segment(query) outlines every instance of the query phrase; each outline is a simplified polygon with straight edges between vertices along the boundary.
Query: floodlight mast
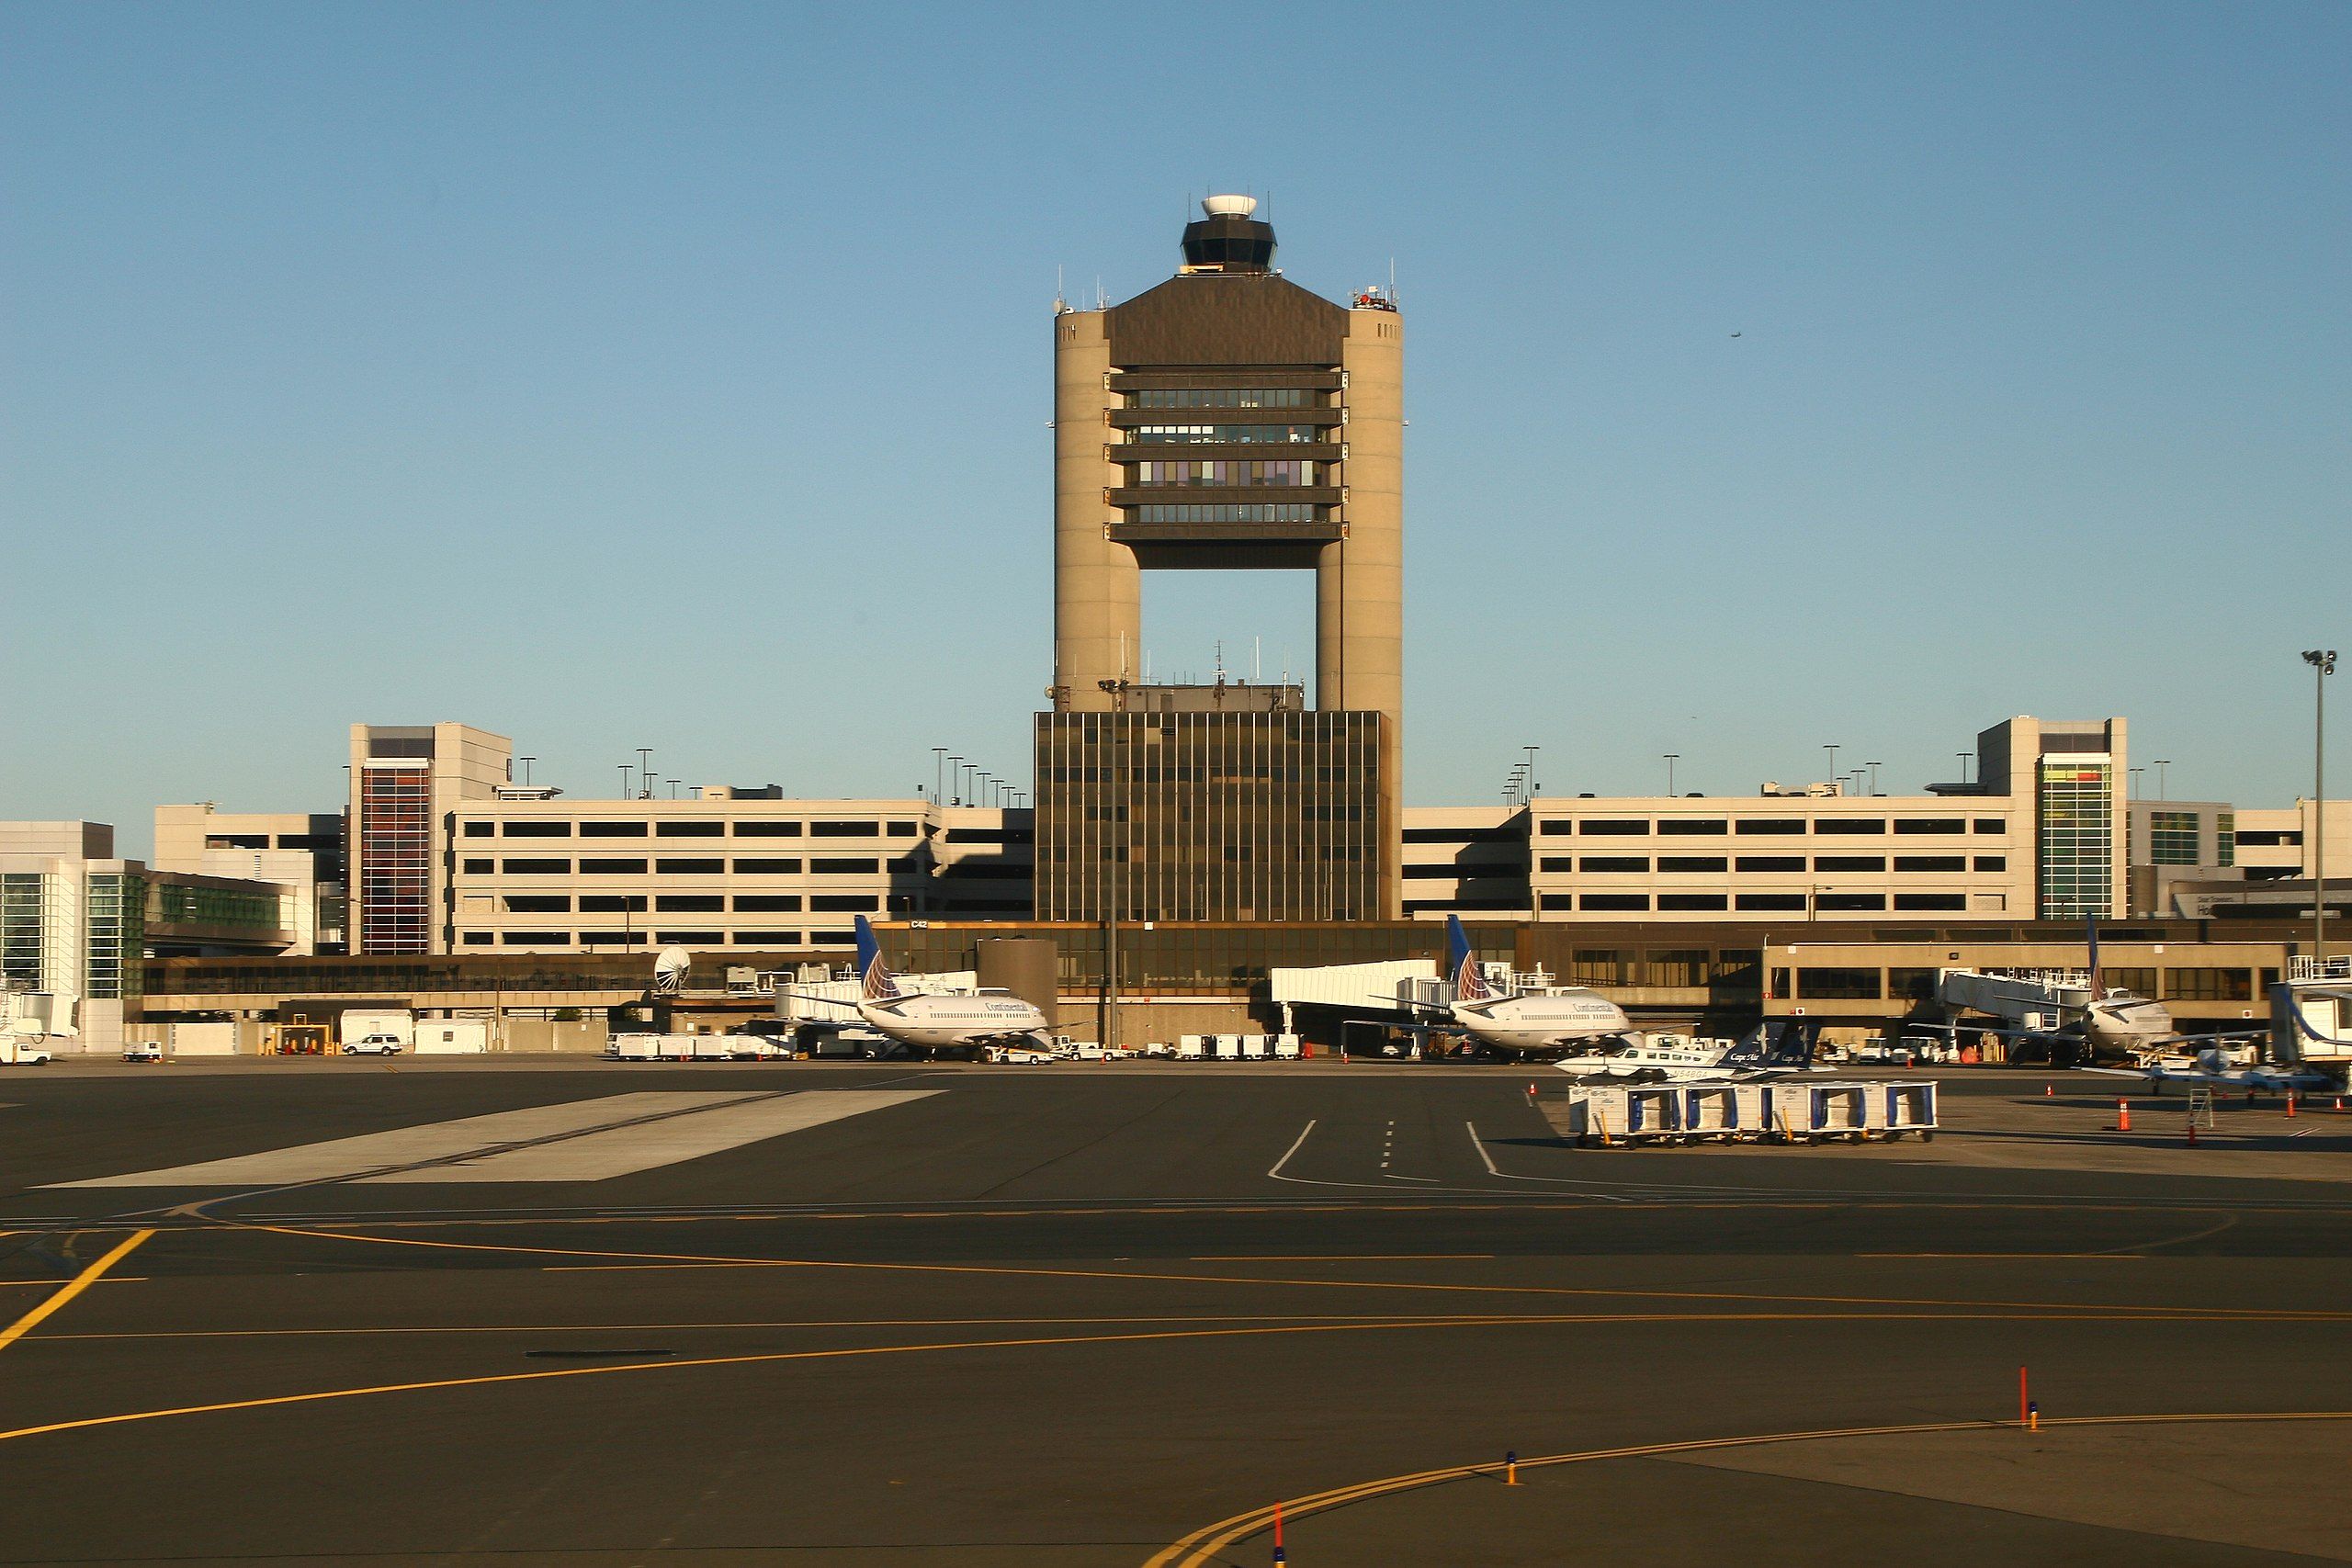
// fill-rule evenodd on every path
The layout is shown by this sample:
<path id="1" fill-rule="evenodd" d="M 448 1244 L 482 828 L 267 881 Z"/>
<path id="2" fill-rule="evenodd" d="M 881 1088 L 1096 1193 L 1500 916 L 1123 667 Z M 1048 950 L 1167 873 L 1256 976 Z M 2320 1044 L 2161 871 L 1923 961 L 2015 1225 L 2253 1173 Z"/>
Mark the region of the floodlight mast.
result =
<path id="1" fill-rule="evenodd" d="M 2324 680 L 2335 671 L 2338 653 L 2332 649 L 2303 650 L 2301 658 L 2314 668 L 2314 794 L 2312 839 L 2314 895 L 2313 910 L 2313 959 L 2324 965 L 2325 959 L 2324 932 L 2327 865 L 2324 853 L 2325 794 L 2324 789 Z"/>

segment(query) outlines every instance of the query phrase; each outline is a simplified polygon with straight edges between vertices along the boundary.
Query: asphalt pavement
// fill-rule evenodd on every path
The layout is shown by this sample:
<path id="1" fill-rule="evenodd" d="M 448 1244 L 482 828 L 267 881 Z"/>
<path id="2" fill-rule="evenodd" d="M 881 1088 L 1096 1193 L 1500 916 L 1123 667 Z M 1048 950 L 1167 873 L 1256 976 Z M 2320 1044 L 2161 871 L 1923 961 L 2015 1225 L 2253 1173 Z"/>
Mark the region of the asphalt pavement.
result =
<path id="1" fill-rule="evenodd" d="M 2232 1103 L 2192 1149 L 2177 1100 L 2115 1124 L 2116 1079 L 1976 1070 L 1946 1072 L 1941 1136 L 1859 1148 L 1577 1149 L 1553 1129 L 1558 1075 L 1493 1066 L 610 1064 L 573 1060 L 66 1066 L 0 1077 L 0 1450 L 13 1502 L 0 1562 L 1100 1565 L 1271 1562 L 1276 1503 L 1291 1563 L 1818 1562 L 1898 1551 L 1909 1562 L 2222 1563 L 2352 1559 L 2352 1507 L 2338 1484 L 2351 1446 L 2352 1115 Z"/>

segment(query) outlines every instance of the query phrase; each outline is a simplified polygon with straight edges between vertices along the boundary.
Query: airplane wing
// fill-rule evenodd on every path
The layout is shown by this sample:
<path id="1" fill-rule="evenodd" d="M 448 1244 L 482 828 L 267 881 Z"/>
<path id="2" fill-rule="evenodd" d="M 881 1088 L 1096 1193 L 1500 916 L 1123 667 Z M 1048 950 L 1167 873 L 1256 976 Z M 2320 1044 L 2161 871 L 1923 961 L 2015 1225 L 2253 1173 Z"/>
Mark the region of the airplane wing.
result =
<path id="1" fill-rule="evenodd" d="M 2259 1066 L 2219 1072 L 2197 1068 L 2152 1066 L 2143 1067 L 2094 1067 L 2082 1069 L 2100 1075 L 2137 1079 L 2154 1086 L 2169 1083 L 2223 1089 L 2252 1089 L 2276 1091 L 2322 1089 L 2333 1087 L 2333 1080 L 2321 1074 L 2306 1070 L 2282 1071 Z"/>

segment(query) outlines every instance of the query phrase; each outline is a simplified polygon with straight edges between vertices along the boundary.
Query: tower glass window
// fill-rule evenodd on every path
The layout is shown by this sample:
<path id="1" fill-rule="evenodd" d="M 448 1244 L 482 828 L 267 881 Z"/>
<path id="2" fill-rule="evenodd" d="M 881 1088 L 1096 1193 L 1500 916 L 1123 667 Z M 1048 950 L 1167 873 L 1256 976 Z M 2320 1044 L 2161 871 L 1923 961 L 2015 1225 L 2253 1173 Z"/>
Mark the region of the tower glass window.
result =
<path id="1" fill-rule="evenodd" d="M 2069 919 L 2111 912 L 2113 871 L 2112 762 L 2108 758 L 2086 755 L 2043 758 L 2039 770 L 2040 914 L 2046 919 Z"/>

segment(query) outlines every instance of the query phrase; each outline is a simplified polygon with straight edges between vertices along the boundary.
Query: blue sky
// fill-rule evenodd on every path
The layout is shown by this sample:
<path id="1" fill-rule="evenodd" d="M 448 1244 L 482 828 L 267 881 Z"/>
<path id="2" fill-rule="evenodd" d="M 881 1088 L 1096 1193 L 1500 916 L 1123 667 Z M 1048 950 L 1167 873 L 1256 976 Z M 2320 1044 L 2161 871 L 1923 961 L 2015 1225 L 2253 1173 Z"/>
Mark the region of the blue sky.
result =
<path id="1" fill-rule="evenodd" d="M 1819 773 L 1824 741 L 1901 790 L 1951 775 L 1977 728 L 2013 713 L 2132 718 L 2136 758 L 2171 757 L 2170 793 L 2280 804 L 2309 784 L 2309 645 L 2352 646 L 2352 10 L 2340 6 L 1216 6 L 1176 11 L 785 6 L 66 6 L 18 2 L 0 23 L 0 500 L 10 610 L 0 816 L 110 818 L 139 846 L 158 800 L 294 809 L 340 798 L 343 726 L 458 718 L 511 733 L 542 782 L 606 791 L 641 744 L 664 775 L 827 795 L 901 793 L 931 779 L 934 743 L 1017 776 L 1050 660 L 1049 312 L 1056 281 L 1124 299 L 1168 275 L 1189 199 L 1213 187 L 1266 194 L 1292 278 L 1334 295 L 1396 270 L 1408 322 L 1408 800 L 1492 800 L 1520 745 L 1541 744 L 1546 790 L 1652 791 L 1679 750 L 1678 787 L 1727 793 Z M 1148 579 L 1147 637 L 1159 672 L 1312 650 L 1307 580 Z"/>

